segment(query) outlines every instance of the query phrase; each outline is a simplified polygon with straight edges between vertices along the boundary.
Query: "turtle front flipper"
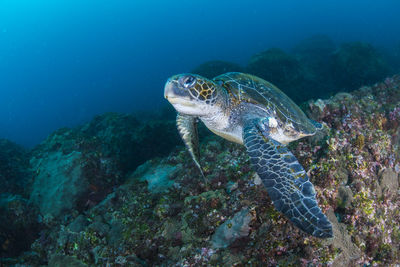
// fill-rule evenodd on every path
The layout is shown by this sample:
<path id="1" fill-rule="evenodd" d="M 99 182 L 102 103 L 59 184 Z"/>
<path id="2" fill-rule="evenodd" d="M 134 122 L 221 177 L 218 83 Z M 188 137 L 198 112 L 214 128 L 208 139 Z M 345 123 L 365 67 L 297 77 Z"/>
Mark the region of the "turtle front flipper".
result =
<path id="1" fill-rule="evenodd" d="M 281 212 L 293 222 L 298 227 L 307 233 L 317 237 L 324 238 L 333 237 L 332 225 L 317 205 L 315 190 L 302 166 L 298 162 L 294 156 L 285 146 L 278 142 L 269 138 L 269 129 L 268 124 L 258 119 L 248 119 L 244 125 L 243 130 L 243 141 L 250 157 L 251 163 L 253 167 L 260 177 L 276 209 Z"/>
<path id="2" fill-rule="evenodd" d="M 176 121 L 178 130 L 182 139 L 190 154 L 193 160 L 200 171 L 203 177 L 204 177 L 203 171 L 199 162 L 200 155 L 199 150 L 199 142 L 197 126 L 197 118 L 192 116 L 187 115 L 183 115 L 178 113 Z"/>

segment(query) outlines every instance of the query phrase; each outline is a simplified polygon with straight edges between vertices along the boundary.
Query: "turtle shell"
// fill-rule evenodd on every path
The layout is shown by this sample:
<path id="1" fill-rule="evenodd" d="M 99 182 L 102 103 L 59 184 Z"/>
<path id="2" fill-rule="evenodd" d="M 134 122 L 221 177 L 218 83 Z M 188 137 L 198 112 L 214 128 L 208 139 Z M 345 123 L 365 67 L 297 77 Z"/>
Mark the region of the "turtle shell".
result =
<path id="1" fill-rule="evenodd" d="M 231 98 L 238 103 L 247 102 L 262 106 L 269 113 L 275 114 L 278 119 L 286 126 L 290 126 L 295 131 L 303 135 L 313 135 L 317 129 L 315 127 L 304 113 L 290 98 L 274 85 L 258 77 L 248 74 L 236 72 L 231 72 L 215 77 L 213 80 L 227 90 Z"/>

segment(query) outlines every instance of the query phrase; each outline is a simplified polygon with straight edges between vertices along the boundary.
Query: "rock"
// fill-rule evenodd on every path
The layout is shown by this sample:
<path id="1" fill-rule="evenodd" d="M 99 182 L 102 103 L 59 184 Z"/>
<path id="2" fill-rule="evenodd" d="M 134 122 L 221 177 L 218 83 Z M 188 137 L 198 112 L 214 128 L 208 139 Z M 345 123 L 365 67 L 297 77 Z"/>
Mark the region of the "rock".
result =
<path id="1" fill-rule="evenodd" d="M 77 128 L 73 129 L 64 128 L 53 133 L 45 140 L 32 150 L 30 164 L 35 173 L 32 185 L 32 190 L 30 196 L 30 201 L 39 207 L 43 218 L 53 218 L 58 221 L 65 218 L 60 215 L 67 215 L 73 210 L 82 211 L 98 203 L 109 193 L 110 193 L 115 185 L 121 183 L 122 177 L 122 173 L 119 167 L 118 158 L 112 158 L 106 155 L 107 146 L 103 145 L 102 140 L 93 136 L 89 136 Z"/>
<path id="2" fill-rule="evenodd" d="M 226 189 L 228 193 L 230 193 L 237 189 L 238 187 L 238 183 L 236 182 L 237 183 L 231 182 L 230 181 L 227 185 L 227 188 Z"/>
<path id="3" fill-rule="evenodd" d="M 77 233 L 84 230 L 86 228 L 89 223 L 85 216 L 81 215 L 80 215 L 74 219 L 68 226 L 69 230 L 73 232 L 77 232 Z"/>
<path id="4" fill-rule="evenodd" d="M 95 232 L 101 237 L 103 237 L 107 235 L 107 232 L 108 234 L 110 230 L 110 226 L 109 225 L 105 223 L 100 220 L 96 220 L 88 226 L 88 230 L 94 231 Z"/>
<path id="5" fill-rule="evenodd" d="M 72 267 L 83 267 L 87 266 L 87 265 L 77 259 L 77 258 L 70 256 L 58 254 L 55 254 L 50 258 L 48 266 L 51 267 L 63 267 L 67 266 Z"/>
<path id="6" fill-rule="evenodd" d="M 245 71 L 266 80 L 267 81 L 272 83 L 284 92 L 297 103 L 310 99 L 310 86 L 305 87 L 306 83 L 304 69 L 300 63 L 296 58 L 277 48 L 272 48 L 252 56 Z M 301 90 L 302 94 L 297 93 Z"/>
<path id="7" fill-rule="evenodd" d="M 399 188 L 399 181 L 398 176 L 392 169 L 388 168 L 386 168 L 380 173 L 379 178 L 379 184 L 382 189 L 382 192 L 388 192 L 393 195 L 393 194 L 397 194 L 397 192 Z"/>
<path id="8" fill-rule="evenodd" d="M 330 70 L 330 62 L 333 54 L 336 48 L 336 44 L 327 36 L 323 35 L 314 35 L 302 41 L 294 47 L 293 52 L 296 58 L 304 67 L 309 78 L 310 86 L 314 87 L 314 92 L 318 94 L 312 97 L 328 97 L 334 91 L 338 89 L 333 84 L 332 74 Z"/>
<path id="9" fill-rule="evenodd" d="M 91 122 L 73 129 L 64 128 L 55 132 L 33 150 L 32 154 L 31 165 L 36 174 L 34 178 L 30 200 L 39 207 L 43 217 L 52 217 L 57 219 L 61 215 L 66 214 L 75 209 L 79 211 L 84 210 L 99 203 L 110 192 L 125 179 L 127 173 L 133 171 L 138 166 L 150 158 L 160 156 L 170 152 L 181 141 L 174 121 L 150 120 L 145 120 L 145 117 L 139 119 L 131 115 L 112 113 L 108 113 L 95 117 Z"/>
<path id="10" fill-rule="evenodd" d="M 309 115 L 313 118 L 317 120 L 321 119 L 323 116 L 326 105 L 325 101 L 321 99 L 317 99 L 316 101 L 310 100 L 308 104 L 309 106 L 309 110 L 311 111 Z"/>
<path id="11" fill-rule="evenodd" d="M 106 192 L 107 196 L 96 200 L 83 193 L 82 200 L 91 203 L 84 209 L 74 209 L 64 212 L 61 220 L 47 216 L 41 220 L 46 224 L 31 246 L 33 253 L 10 260 L 0 259 L 0 265 L 45 265 L 54 254 L 65 255 L 67 261 L 77 259 L 90 266 L 104 266 L 108 263 L 115 264 L 150 266 L 215 266 L 219 265 L 306 266 L 322 265 L 345 266 L 361 265 L 372 266 L 390 266 L 399 263 L 399 230 L 398 209 L 400 202 L 398 195 L 398 144 L 399 124 L 389 117 L 400 101 L 400 76 L 393 76 L 382 83 L 346 94 L 341 94 L 322 101 L 321 108 L 315 106 L 319 120 L 330 128 L 323 131 L 323 138 L 303 138 L 287 146 L 299 160 L 314 185 L 319 206 L 332 222 L 335 237 L 329 240 L 312 237 L 296 228 L 284 215 L 276 210 L 263 186 L 253 186 L 261 182 L 251 169 L 249 158 L 243 147 L 215 137 L 212 142 L 201 146 L 201 159 L 209 184 L 205 183 L 183 146 L 177 147 L 166 157 L 149 160 L 138 168 L 125 165 L 121 171 L 121 155 L 129 155 L 127 145 L 139 135 L 150 144 L 145 150 L 150 152 L 154 147 L 149 138 L 157 138 L 156 127 L 149 127 L 154 136 L 141 136 L 150 132 L 143 128 L 131 136 L 127 130 L 138 131 L 144 124 L 124 126 L 130 119 L 112 115 L 105 115 L 83 131 L 79 129 L 60 129 L 32 152 L 32 161 L 37 168 L 36 177 L 47 170 L 43 166 L 60 159 L 80 159 L 83 163 L 81 177 L 89 182 L 89 195 L 99 191 Z M 26 201 L 9 201 L 8 211 L 0 210 L 0 223 L 9 224 L 12 232 L 13 221 L 18 220 L 9 210 L 26 220 L 31 206 L 25 206 Z M 354 141 L 360 135 L 365 137 L 362 145 L 356 145 Z M 0 244 L 6 246 L 11 241 L 0 238 Z M 32 214 L 32 220 L 43 217 Z M 67 166 L 62 164 L 64 177 Z M 384 197 L 377 197 L 382 190 Z M 119 135 L 116 140 L 110 135 Z M 161 140 L 168 142 L 167 136 Z M 109 187 L 111 191 L 101 191 Z"/>
<path id="12" fill-rule="evenodd" d="M 142 114 L 138 117 L 126 114 L 111 113 L 107 113 L 96 117 L 90 122 L 81 127 L 80 131 L 92 138 L 101 139 L 101 153 L 116 160 L 120 170 L 124 173 L 134 171 L 139 165 L 152 158 L 167 155 L 172 149 L 181 144 L 181 140 L 179 134 L 176 130 L 175 118 L 172 120 L 166 120 L 165 118 L 154 116 L 149 116 L 149 118 Z"/>
<path id="13" fill-rule="evenodd" d="M 293 52 L 296 56 L 298 58 L 303 62 L 312 67 L 316 71 L 320 71 L 325 70 L 326 66 L 323 66 L 327 61 L 336 48 L 335 44 L 328 36 L 317 34 L 305 39 L 298 44 L 293 48 Z"/>
<path id="14" fill-rule="evenodd" d="M 148 190 L 154 193 L 158 193 L 163 192 L 173 185 L 173 177 L 177 170 L 178 167 L 164 164 L 156 164 L 155 165 L 153 161 L 149 161 L 144 164 L 138 167 L 138 169 L 133 173 L 132 177 L 140 177 L 140 181 L 147 181 L 148 185 Z"/>
<path id="15" fill-rule="evenodd" d="M 0 194 L 0 258 L 14 257 L 18 255 L 22 252 L 30 248 L 31 243 L 38 237 L 38 233 L 41 227 L 37 220 L 38 212 L 33 206 L 29 205 L 28 201 L 19 195 L 5 194 Z"/>
<path id="16" fill-rule="evenodd" d="M 343 44 L 332 57 L 331 70 L 336 87 L 347 90 L 348 91 L 356 89 L 363 85 L 369 85 L 377 82 L 389 75 L 390 70 L 387 64 L 383 58 L 372 45 L 366 43 L 356 42 Z"/>
<path id="17" fill-rule="evenodd" d="M 382 192 L 383 194 L 382 190 L 381 185 L 380 187 L 379 181 L 376 181 L 372 184 L 374 184 L 375 190 L 375 191 L 377 198 L 381 198 L 382 196 Z"/>
<path id="18" fill-rule="evenodd" d="M 353 199 L 353 193 L 349 186 L 343 186 L 343 185 L 339 187 L 338 192 L 337 201 L 338 199 L 338 206 L 344 208 L 349 208 Z"/>
<path id="19" fill-rule="evenodd" d="M 33 185 L 33 190 L 31 194 L 30 201 L 39 207 L 41 213 L 44 217 L 50 215 L 55 218 L 60 216 L 64 213 L 76 207 L 78 201 L 88 188 L 88 180 L 83 176 L 82 163 L 83 160 L 82 153 L 75 151 L 65 155 L 61 152 L 57 152 L 49 153 L 46 157 L 38 159 L 35 158 L 31 160 L 31 164 L 37 173 Z"/>
<path id="20" fill-rule="evenodd" d="M 236 213 L 232 219 L 228 220 L 218 227 L 212 237 L 212 246 L 215 248 L 223 248 L 227 247 L 235 241 L 236 239 L 247 236 L 249 233 L 250 227 L 249 229 L 249 224 L 252 218 L 247 208 L 245 208 L 240 211 Z"/>
<path id="21" fill-rule="evenodd" d="M 20 195 L 27 196 L 29 192 L 25 192 L 28 185 L 32 178 L 32 174 L 29 168 L 29 160 L 28 151 L 22 147 L 12 142 L 5 139 L 0 139 L 0 194 L 3 193 L 19 194 Z"/>
<path id="22" fill-rule="evenodd" d="M 351 241 L 351 237 L 348 233 L 346 229 L 346 225 L 338 222 L 336 217 L 332 210 L 329 210 L 327 213 L 328 219 L 332 222 L 334 238 L 325 242 L 328 244 L 333 244 L 334 247 L 340 249 L 340 253 L 335 259 L 332 266 L 345 267 L 354 265 L 356 261 L 360 258 L 361 252 L 359 248 Z"/>
<path id="23" fill-rule="evenodd" d="M 110 230 L 107 235 L 108 244 L 113 247 L 118 248 L 122 238 L 122 234 L 124 229 L 124 226 L 120 221 L 116 220 L 112 220 L 110 226 L 111 229 Z"/>
<path id="24" fill-rule="evenodd" d="M 262 180 L 261 179 L 257 173 L 255 173 L 253 177 L 254 177 L 254 184 L 257 185 L 261 185 L 262 184 Z"/>

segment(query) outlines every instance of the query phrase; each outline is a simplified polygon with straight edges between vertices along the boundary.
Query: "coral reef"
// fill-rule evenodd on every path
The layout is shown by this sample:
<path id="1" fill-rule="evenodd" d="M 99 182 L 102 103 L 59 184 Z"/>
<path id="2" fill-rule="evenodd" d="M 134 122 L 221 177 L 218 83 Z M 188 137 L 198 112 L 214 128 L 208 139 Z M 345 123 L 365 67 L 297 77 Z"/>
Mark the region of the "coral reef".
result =
<path id="1" fill-rule="evenodd" d="M 63 211 L 62 219 L 42 217 L 42 228 L 29 251 L 12 259 L 1 260 L 5 264 L 51 265 L 58 266 L 69 264 L 76 266 L 203 266 L 260 266 L 388 266 L 400 263 L 400 197 L 399 193 L 400 153 L 400 76 L 394 76 L 381 83 L 349 93 L 340 93 L 328 99 L 308 102 L 304 107 L 309 116 L 325 125 L 324 130 L 312 137 L 302 139 L 288 146 L 308 172 L 317 192 L 319 205 L 333 223 L 334 238 L 325 240 L 309 236 L 295 227 L 281 214 L 275 210 L 258 176 L 252 171 L 244 148 L 213 135 L 204 138 L 201 147 L 201 160 L 206 178 L 202 177 L 183 146 L 172 149 L 178 142 L 169 148 L 172 152 L 139 162 L 124 149 L 131 149 L 130 140 L 144 140 L 132 138 L 144 126 L 130 117 L 108 113 L 77 129 L 62 129 L 52 135 L 32 152 L 31 163 L 39 169 L 34 179 L 45 179 L 40 174 L 48 171 L 62 159 L 62 170 L 52 171 L 66 177 L 75 173 L 88 181 L 88 188 L 107 188 L 107 194 L 81 209 L 77 206 Z M 145 131 L 157 146 L 161 135 L 168 140 L 176 140 L 166 134 L 174 128 L 174 121 L 168 121 L 158 126 Z M 87 192 L 82 199 L 87 200 Z M 88 171 L 84 167 L 91 166 Z"/>
<path id="2" fill-rule="evenodd" d="M 198 66 L 194 69 L 190 73 L 198 74 L 204 77 L 211 79 L 221 74 L 223 74 L 227 72 L 243 72 L 244 68 L 237 64 L 229 62 L 216 60 L 214 61 L 208 61 Z"/>
<path id="3" fill-rule="evenodd" d="M 338 94 L 330 100 L 309 103 L 311 112 L 315 119 L 324 121 L 331 129 L 325 139 L 313 148 L 301 141 L 296 148 L 310 165 L 311 173 L 315 180 L 320 180 L 324 187 L 322 198 L 327 204 L 333 208 L 340 224 L 346 227 L 353 243 L 358 247 L 360 254 L 356 263 L 361 264 L 389 265 L 400 261 L 400 253 L 398 249 L 400 244 L 400 215 L 397 208 L 400 204 L 399 190 L 400 168 L 399 119 L 397 112 L 400 101 L 400 76 L 385 79 L 383 83 L 377 84 L 371 87 L 363 87 L 351 94 Z"/>

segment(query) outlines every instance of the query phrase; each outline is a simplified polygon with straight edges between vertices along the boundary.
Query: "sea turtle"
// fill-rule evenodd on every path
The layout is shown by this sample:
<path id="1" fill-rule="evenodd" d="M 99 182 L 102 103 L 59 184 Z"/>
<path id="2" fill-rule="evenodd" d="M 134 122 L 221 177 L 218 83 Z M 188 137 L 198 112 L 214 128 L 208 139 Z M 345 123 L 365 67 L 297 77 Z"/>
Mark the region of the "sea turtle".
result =
<path id="1" fill-rule="evenodd" d="M 252 75 L 236 72 L 230 72 L 216 77 L 211 80 L 195 74 L 181 74 L 170 77 L 165 85 L 164 96 L 174 107 L 177 111 L 177 127 L 186 146 L 195 163 L 202 173 L 199 158 L 197 123 L 199 119 L 214 133 L 228 140 L 244 145 L 250 158 L 251 165 L 261 179 L 276 209 L 281 212 L 303 231 L 316 237 L 325 238 L 333 236 L 331 223 L 318 207 L 315 196 L 316 192 L 305 171 L 294 156 L 285 145 L 290 142 L 306 136 L 314 135 L 321 125 L 308 119 L 298 106 L 287 96 L 271 83 Z"/>

